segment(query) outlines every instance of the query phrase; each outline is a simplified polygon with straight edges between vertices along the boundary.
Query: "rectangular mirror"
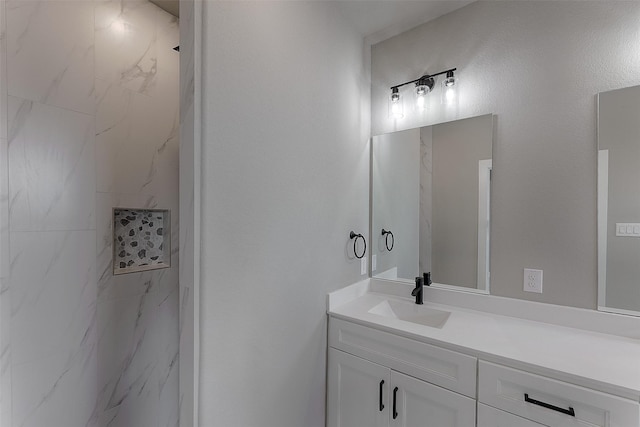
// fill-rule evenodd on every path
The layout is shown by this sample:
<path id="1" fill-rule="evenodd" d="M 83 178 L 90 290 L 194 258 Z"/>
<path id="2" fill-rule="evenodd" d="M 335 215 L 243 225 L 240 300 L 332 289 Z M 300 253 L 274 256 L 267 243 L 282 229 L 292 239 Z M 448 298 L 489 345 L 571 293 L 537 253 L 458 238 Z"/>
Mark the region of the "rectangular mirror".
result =
<path id="1" fill-rule="evenodd" d="M 456 286 L 488 292 L 490 281 L 490 207 L 493 129 L 493 116 L 490 114 L 372 137 L 372 231 L 371 268 L 373 277 L 395 280 L 413 280 L 424 272 L 431 272 L 434 284 Z"/>
<path id="2" fill-rule="evenodd" d="M 640 122 L 638 113 L 640 109 L 640 86 L 626 88 L 600 93 L 598 97 L 598 305 L 600 310 L 625 314 L 640 315 L 640 193 L 637 188 L 640 181 Z"/>

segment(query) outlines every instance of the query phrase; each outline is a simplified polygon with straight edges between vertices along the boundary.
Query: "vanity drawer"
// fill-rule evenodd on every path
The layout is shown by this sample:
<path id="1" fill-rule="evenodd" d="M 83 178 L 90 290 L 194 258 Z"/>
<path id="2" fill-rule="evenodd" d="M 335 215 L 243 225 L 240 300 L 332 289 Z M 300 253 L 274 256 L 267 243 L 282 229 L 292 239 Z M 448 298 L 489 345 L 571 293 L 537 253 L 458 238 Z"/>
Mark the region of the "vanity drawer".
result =
<path id="1" fill-rule="evenodd" d="M 519 417 L 483 404 L 478 404 L 477 411 L 477 426 L 480 427 L 546 427 L 541 424 Z"/>
<path id="2" fill-rule="evenodd" d="M 329 345 L 335 348 L 385 366 L 414 377 L 473 398 L 476 396 L 476 374 L 477 358 L 396 335 L 331 317 L 329 323 Z"/>
<path id="3" fill-rule="evenodd" d="M 640 406 L 637 402 L 541 376 L 486 362 L 480 360 L 479 367 L 478 401 L 550 427 L 598 426 L 603 427 L 640 427 Z M 525 402 L 525 394 L 530 401 Z"/>

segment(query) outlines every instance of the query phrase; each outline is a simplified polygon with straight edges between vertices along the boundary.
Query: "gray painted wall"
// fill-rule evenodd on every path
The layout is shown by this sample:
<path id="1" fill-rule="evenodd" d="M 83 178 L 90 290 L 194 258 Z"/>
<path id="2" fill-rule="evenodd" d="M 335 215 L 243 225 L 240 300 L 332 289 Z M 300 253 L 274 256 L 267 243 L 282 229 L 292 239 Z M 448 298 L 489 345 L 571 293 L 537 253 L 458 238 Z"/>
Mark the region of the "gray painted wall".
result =
<path id="1" fill-rule="evenodd" d="M 331 2 L 204 2 L 203 41 L 202 236 L 200 346 L 200 426 L 324 427 L 326 336 L 325 294 L 361 279 L 360 264 L 349 252 L 349 230 L 368 235 L 369 141 L 369 84 L 362 39 L 342 18 Z"/>
<path id="2" fill-rule="evenodd" d="M 640 237 L 616 237 L 616 223 L 640 223 L 640 199 L 638 195 L 638 184 L 640 180 L 640 122 L 637 115 L 640 110 L 640 87 L 634 87 L 599 94 L 599 124 L 598 128 L 599 148 L 608 150 L 609 166 L 608 187 L 607 234 L 606 305 L 611 308 L 640 311 L 640 264 L 638 260 L 640 252 Z"/>
<path id="3" fill-rule="evenodd" d="M 491 159 L 493 122 L 491 114 L 473 118 L 440 124 L 432 127 L 433 172 L 432 191 L 432 247 L 435 249 L 432 254 L 432 278 L 434 282 L 473 288 L 477 288 L 478 228 L 478 160 Z"/>
<path id="4" fill-rule="evenodd" d="M 371 248 L 371 254 L 377 255 L 377 268 L 373 275 L 382 273 L 397 266 L 397 277 L 412 280 L 420 274 L 419 267 L 420 244 L 419 239 L 420 187 L 420 129 L 412 129 L 406 131 L 373 137 L 373 167 L 372 171 L 373 185 L 373 232 Z M 380 233 L 383 228 L 393 232 L 395 242 L 392 251 L 387 250 L 385 242 L 386 237 Z"/>
<path id="5" fill-rule="evenodd" d="M 640 4 L 633 2 L 477 2 L 376 45 L 372 49 L 372 135 L 431 124 L 457 118 L 492 113 L 497 115 L 494 144 L 492 202 L 492 294 L 571 306 L 595 308 L 597 291 L 596 260 L 596 93 L 612 89 L 640 84 L 640 49 L 635 36 L 640 15 Z M 390 85 L 412 79 L 426 72 L 434 72 L 451 67 L 459 67 L 459 104 L 448 108 L 432 105 L 428 115 L 419 115 L 406 109 L 404 118 L 395 122 L 388 118 L 387 98 Z M 544 269 L 544 294 L 533 294 L 522 291 L 524 267 Z"/>

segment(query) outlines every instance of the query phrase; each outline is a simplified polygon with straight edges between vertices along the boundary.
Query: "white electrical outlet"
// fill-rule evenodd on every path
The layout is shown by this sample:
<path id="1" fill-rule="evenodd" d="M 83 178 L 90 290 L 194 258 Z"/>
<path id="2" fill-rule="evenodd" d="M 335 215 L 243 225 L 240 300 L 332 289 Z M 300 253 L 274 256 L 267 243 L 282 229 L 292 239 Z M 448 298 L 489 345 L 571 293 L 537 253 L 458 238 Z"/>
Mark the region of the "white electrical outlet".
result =
<path id="1" fill-rule="evenodd" d="M 367 258 L 363 257 L 361 260 L 361 275 L 363 275 L 367 274 Z"/>
<path id="2" fill-rule="evenodd" d="M 372 265 L 371 263 L 372 272 L 377 270 L 377 255 L 373 254 L 375 255 L 372 255 Z"/>
<path id="3" fill-rule="evenodd" d="M 538 293 L 542 293 L 543 287 L 543 271 L 534 269 L 528 269 L 524 268 L 524 291 Z"/>

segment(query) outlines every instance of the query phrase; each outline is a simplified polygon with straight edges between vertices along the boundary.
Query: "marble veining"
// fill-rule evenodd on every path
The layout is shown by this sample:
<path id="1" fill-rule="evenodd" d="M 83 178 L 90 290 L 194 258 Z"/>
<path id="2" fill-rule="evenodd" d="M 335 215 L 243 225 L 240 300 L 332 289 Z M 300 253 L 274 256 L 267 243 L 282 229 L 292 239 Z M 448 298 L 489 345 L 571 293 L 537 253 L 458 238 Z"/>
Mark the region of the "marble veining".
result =
<path id="1" fill-rule="evenodd" d="M 9 96 L 9 115 L 10 137 L 8 144 L 10 215 L 12 231 L 95 229 L 95 151 L 94 120 L 92 116 Z"/>
<path id="2" fill-rule="evenodd" d="M 8 143 L 6 139 L 0 138 L 0 278 L 9 278 L 9 261 L 10 257 L 9 234 L 10 229 L 9 218 L 9 198 L 8 175 Z"/>
<path id="3" fill-rule="evenodd" d="M 0 0 L 0 169 L 1 173 L 0 178 L 0 425 L 10 425 L 12 400 L 11 395 L 11 352 L 9 335 L 10 331 L 10 296 L 8 275 L 10 258 L 9 249 L 8 189 L 7 156 L 8 135 L 7 116 L 6 51 L 6 4 L 5 0 Z"/>
<path id="4" fill-rule="evenodd" d="M 85 113 L 93 113 L 95 104 L 93 94 L 94 55 L 93 14 L 93 2 L 60 0 L 55 2 L 39 1 L 7 0 L 7 29 L 8 67 L 7 72 L 9 95 Z M 50 37 L 53 32 L 57 37 Z"/>
<path id="5" fill-rule="evenodd" d="M 96 286 L 95 233 L 91 230 L 84 231 L 54 232 L 15 232 L 11 234 L 12 253 L 11 266 L 11 332 L 12 352 L 19 363 L 36 362 L 57 350 L 66 351 L 76 348 L 86 335 L 86 326 L 91 324 L 96 302 Z M 81 267 L 71 269 L 68 265 L 77 265 Z M 34 263 L 32 259 L 37 259 L 41 262 Z"/>
<path id="6" fill-rule="evenodd" d="M 100 397 L 101 425 L 118 426 L 144 425 L 157 426 L 160 421 L 159 414 L 170 412 L 176 416 L 177 408 L 176 379 L 177 372 L 173 361 L 177 352 L 177 346 L 172 329 L 177 334 L 177 303 L 174 290 L 168 294 L 154 290 L 149 282 L 146 292 L 133 298 L 123 298 L 100 301 L 98 305 L 98 314 L 100 327 L 99 352 L 103 357 L 100 365 L 99 380 L 102 392 Z"/>
<path id="7" fill-rule="evenodd" d="M 151 95 L 156 88 L 156 76 L 158 68 L 157 45 L 157 17 L 159 12 L 156 6 L 148 2 L 139 2 L 122 0 L 98 1 L 95 9 L 96 77 L 111 83 L 117 84 L 140 93 Z"/>
<path id="8" fill-rule="evenodd" d="M 12 421 L 11 418 L 12 396 L 11 387 L 11 362 L 10 327 L 11 319 L 10 315 L 11 311 L 10 284 L 8 278 L 0 278 L 0 413 L 0 422 L 3 426 L 7 425 L 10 426 Z"/>
<path id="9" fill-rule="evenodd" d="M 97 165 L 97 188 L 99 192 L 157 194 L 172 191 L 177 193 L 178 179 L 178 106 L 161 103 L 157 99 L 134 92 L 120 86 L 97 80 L 97 87 L 101 97 L 97 108 L 96 125 L 96 155 L 102 160 Z"/>
<path id="10" fill-rule="evenodd" d="M 91 419 L 94 412 L 97 365 L 96 354 L 96 318 L 95 231 L 85 231 L 49 232 L 15 232 L 11 234 L 11 343 L 13 412 L 11 425 L 40 427 L 44 425 L 92 425 Z M 85 268 L 69 269 L 68 265 L 81 265 Z M 66 411 L 67 407 L 75 407 L 78 411 Z M 33 263 L 34 258 L 42 261 Z"/>
<path id="11" fill-rule="evenodd" d="M 0 138 L 5 140 L 8 138 L 7 129 L 7 83 L 6 77 L 7 73 L 6 48 L 6 2 L 3 0 L 0 3 Z"/>

